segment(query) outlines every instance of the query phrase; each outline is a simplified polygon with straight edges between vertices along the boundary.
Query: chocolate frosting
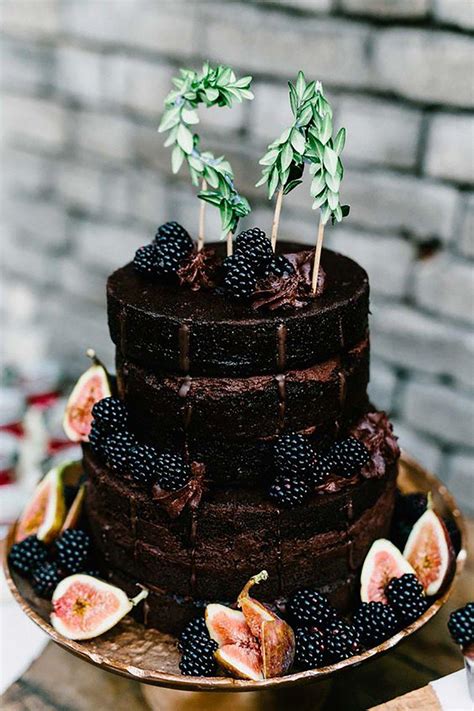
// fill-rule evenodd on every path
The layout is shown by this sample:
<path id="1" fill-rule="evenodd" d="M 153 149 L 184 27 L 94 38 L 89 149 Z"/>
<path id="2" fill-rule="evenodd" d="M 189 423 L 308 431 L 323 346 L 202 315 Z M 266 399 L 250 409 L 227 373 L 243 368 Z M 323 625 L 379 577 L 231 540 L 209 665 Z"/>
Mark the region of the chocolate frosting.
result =
<path id="1" fill-rule="evenodd" d="M 216 278 L 219 265 L 219 261 L 216 258 L 214 249 L 202 249 L 200 252 L 194 251 L 179 269 L 177 273 L 180 285 L 183 286 L 189 286 L 193 291 L 197 291 L 201 289 L 213 289 L 216 285 Z"/>
<path id="2" fill-rule="evenodd" d="M 298 309 L 307 305 L 310 301 L 324 292 L 325 284 L 325 273 L 322 267 L 320 266 L 318 275 L 316 293 L 312 293 L 311 287 L 314 250 L 305 250 L 295 253 L 283 254 L 294 267 L 294 273 L 289 276 L 279 276 L 271 275 L 257 282 L 257 288 L 252 298 L 252 308 L 256 310 L 266 308 L 272 311 L 290 309 Z"/>
<path id="3" fill-rule="evenodd" d="M 193 462 L 191 465 L 192 475 L 187 484 L 183 487 L 176 491 L 165 491 L 157 484 L 153 485 L 152 492 L 153 498 L 172 519 L 177 518 L 187 505 L 191 510 L 195 510 L 199 505 L 205 489 L 205 479 L 204 481 L 205 467 L 202 463 Z"/>
<path id="4" fill-rule="evenodd" d="M 397 441 L 397 437 L 394 436 L 392 426 L 389 421 L 385 412 L 381 411 L 373 411 L 367 413 L 362 417 L 351 431 L 351 434 L 363 443 L 367 448 L 371 454 L 371 458 L 367 465 L 363 468 L 361 473 L 364 478 L 379 478 L 385 475 L 387 464 L 396 460 L 400 454 L 400 450 Z"/>

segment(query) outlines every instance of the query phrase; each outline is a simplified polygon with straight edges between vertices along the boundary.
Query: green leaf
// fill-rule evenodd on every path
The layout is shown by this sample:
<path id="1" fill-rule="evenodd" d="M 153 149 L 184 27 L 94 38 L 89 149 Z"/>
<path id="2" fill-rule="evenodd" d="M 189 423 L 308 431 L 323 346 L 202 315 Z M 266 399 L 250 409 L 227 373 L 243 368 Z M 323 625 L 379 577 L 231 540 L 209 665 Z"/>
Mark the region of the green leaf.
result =
<path id="1" fill-rule="evenodd" d="M 339 177 L 337 174 L 333 176 L 329 173 L 325 171 L 325 181 L 330 190 L 337 193 L 339 191 L 340 183 L 341 182 Z"/>
<path id="2" fill-rule="evenodd" d="M 330 114 L 327 112 L 323 118 L 321 131 L 319 137 L 320 141 L 325 145 L 329 140 L 332 134 L 332 120 Z"/>
<path id="3" fill-rule="evenodd" d="M 180 115 L 180 111 L 179 106 L 168 110 L 165 112 L 160 123 L 158 130 L 160 133 L 168 130 L 173 127 L 179 123 Z"/>
<path id="4" fill-rule="evenodd" d="M 181 149 L 179 145 L 176 145 L 173 150 L 171 160 L 172 168 L 172 172 L 177 173 L 181 167 L 185 156 L 185 152 Z"/>
<path id="5" fill-rule="evenodd" d="M 268 197 L 270 200 L 273 196 L 279 184 L 279 175 L 278 171 L 275 166 L 272 171 L 268 185 Z"/>
<path id="6" fill-rule="evenodd" d="M 217 86 L 225 86 L 231 81 L 232 73 L 231 67 L 226 66 L 218 68 L 220 69 L 218 78 L 216 82 Z"/>
<path id="7" fill-rule="evenodd" d="M 293 127 L 290 127 L 284 130 L 277 141 L 277 144 L 280 145 L 286 143 L 290 135 L 292 128 Z"/>
<path id="8" fill-rule="evenodd" d="M 295 88 L 291 82 L 288 82 L 289 88 L 289 93 L 290 107 L 293 114 L 296 118 L 298 111 L 298 99 L 297 94 Z"/>
<path id="9" fill-rule="evenodd" d="M 276 149 L 272 149 L 274 150 L 269 151 L 259 160 L 259 164 L 262 165 L 273 165 L 273 164 L 277 159 L 279 155 L 279 151 Z"/>
<path id="10" fill-rule="evenodd" d="M 197 157 L 189 154 L 188 158 L 188 162 L 191 167 L 199 173 L 203 172 L 203 165 L 202 161 Z"/>
<path id="11" fill-rule="evenodd" d="M 313 114 L 313 110 L 311 105 L 309 104 L 308 103 L 300 113 L 298 117 L 298 123 L 303 126 L 305 126 L 311 121 Z"/>
<path id="12" fill-rule="evenodd" d="M 175 127 L 171 129 L 164 143 L 164 147 L 168 147 L 172 145 L 176 142 L 176 138 L 179 126 L 175 126 Z"/>
<path id="13" fill-rule="evenodd" d="M 219 206 L 221 202 L 221 198 L 218 194 L 211 192 L 203 191 L 198 192 L 198 197 L 206 202 L 215 206 Z"/>
<path id="14" fill-rule="evenodd" d="M 184 152 L 188 154 L 192 152 L 193 148 L 193 136 L 191 132 L 184 124 L 180 124 L 177 134 L 177 142 L 180 147 Z"/>
<path id="15" fill-rule="evenodd" d="M 314 197 L 318 196 L 322 191 L 326 189 L 326 182 L 323 174 L 320 174 L 314 178 L 311 183 L 310 190 L 310 194 Z"/>
<path id="16" fill-rule="evenodd" d="M 329 219 L 331 215 L 331 208 L 327 205 L 326 205 L 322 207 L 321 212 L 321 219 L 324 225 L 325 224 L 326 224 Z"/>
<path id="17" fill-rule="evenodd" d="M 300 102 L 303 97 L 306 87 L 306 83 L 304 73 L 300 70 L 298 73 L 295 89 L 299 100 L 300 100 Z"/>
<path id="18" fill-rule="evenodd" d="M 343 218 L 342 210 L 340 205 L 339 205 L 335 208 L 334 213 L 334 215 L 336 219 L 337 222 L 341 222 Z"/>
<path id="19" fill-rule="evenodd" d="M 333 210 L 336 208 L 339 203 L 339 194 L 336 192 L 331 191 L 333 190 L 328 190 L 327 198 L 329 207 Z"/>
<path id="20" fill-rule="evenodd" d="M 235 88 L 247 89 L 251 83 L 252 81 L 252 76 L 248 75 L 241 78 L 234 83 Z"/>
<path id="21" fill-rule="evenodd" d="M 324 156 L 323 161 L 326 169 L 331 175 L 335 175 L 337 170 L 338 160 L 337 154 L 327 144 L 324 149 Z"/>
<path id="22" fill-rule="evenodd" d="M 282 171 L 284 171 L 289 168 L 292 162 L 293 158 L 293 151 L 290 143 L 289 142 L 284 145 L 281 153 L 280 160 Z"/>
<path id="23" fill-rule="evenodd" d="M 339 156 L 344 148 L 346 135 L 346 130 L 342 127 L 338 132 L 334 140 L 334 144 L 333 146 L 335 153 Z"/>
<path id="24" fill-rule="evenodd" d="M 206 97 L 209 102 L 213 103 L 219 96 L 219 90 L 214 88 L 206 88 L 204 92 Z"/>
<path id="25" fill-rule="evenodd" d="M 310 100 L 314 97 L 316 84 L 315 81 L 310 81 L 307 85 L 302 98 L 302 102 L 305 102 Z"/>
<path id="26" fill-rule="evenodd" d="M 259 187 L 267 183 L 267 180 L 268 176 L 264 174 L 258 181 L 255 185 L 255 187 Z"/>
<path id="27" fill-rule="evenodd" d="M 296 152 L 302 155 L 304 154 L 305 146 L 305 140 L 303 136 L 297 129 L 293 129 L 290 138 L 291 144 Z"/>
<path id="28" fill-rule="evenodd" d="M 284 195 L 286 195 L 303 182 L 302 180 L 293 180 L 288 182 L 285 186 L 283 191 Z"/>
<path id="29" fill-rule="evenodd" d="M 188 124 L 195 124 L 199 123 L 199 119 L 197 113 L 193 108 L 193 110 L 187 109 L 183 109 L 182 113 L 181 111 L 181 116 L 183 121 Z"/>
<path id="30" fill-rule="evenodd" d="M 218 188 L 219 184 L 219 178 L 217 172 L 211 166 L 206 166 L 204 172 L 204 176 L 209 185 L 214 188 Z"/>
<path id="31" fill-rule="evenodd" d="M 244 99 L 251 100 L 253 100 L 254 96 L 253 92 L 247 89 L 240 89 L 239 92 L 240 92 L 240 96 Z"/>
<path id="32" fill-rule="evenodd" d="M 319 160 L 323 163 L 324 153 L 324 147 L 323 145 L 315 136 L 311 135 L 309 139 L 310 145 L 318 156 Z"/>
<path id="33" fill-rule="evenodd" d="M 321 207 L 322 205 L 326 204 L 327 198 L 327 191 L 325 190 L 324 192 L 317 196 L 313 202 L 312 207 L 312 209 L 317 209 Z"/>

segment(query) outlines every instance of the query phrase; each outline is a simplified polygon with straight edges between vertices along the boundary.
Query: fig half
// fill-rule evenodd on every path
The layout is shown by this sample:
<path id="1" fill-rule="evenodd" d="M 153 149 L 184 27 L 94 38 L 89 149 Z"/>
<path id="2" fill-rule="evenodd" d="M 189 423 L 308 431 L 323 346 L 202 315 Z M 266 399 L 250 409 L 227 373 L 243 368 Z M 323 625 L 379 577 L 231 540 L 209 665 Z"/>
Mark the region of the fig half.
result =
<path id="1" fill-rule="evenodd" d="M 17 525 L 14 541 L 19 542 L 31 535 L 35 535 L 45 543 L 51 543 L 60 533 L 66 514 L 63 479 L 64 471 L 75 462 L 67 462 L 53 468 L 44 476 L 35 489 L 31 498 L 25 507 Z"/>
<path id="2" fill-rule="evenodd" d="M 361 573 L 361 581 L 360 596 L 362 602 L 379 602 L 388 603 L 387 599 L 385 595 L 385 589 L 387 585 L 392 578 L 398 578 L 407 573 L 415 574 L 415 572 L 411 565 L 403 556 L 399 549 L 386 539 L 377 539 L 372 545 L 368 552 L 364 561 Z"/>
<path id="3" fill-rule="evenodd" d="M 265 570 L 249 580 L 238 597 L 237 603 L 242 612 L 217 604 L 208 605 L 206 609 L 206 623 L 210 636 L 218 643 L 219 648 L 215 653 L 216 660 L 231 674 L 240 678 L 259 680 L 283 675 L 289 670 L 294 660 L 295 640 L 292 628 L 262 603 L 249 596 L 249 591 L 253 585 L 268 578 L 268 574 Z"/>
<path id="4" fill-rule="evenodd" d="M 408 538 L 404 551 L 404 556 L 413 568 L 424 589 L 426 595 L 431 596 L 438 593 L 451 573 L 455 555 L 447 528 L 439 515 L 429 507 L 414 525 Z"/>
<path id="5" fill-rule="evenodd" d="M 95 403 L 104 398 L 111 396 L 111 392 L 108 374 L 104 366 L 97 358 L 94 351 L 90 349 L 86 354 L 93 359 L 93 365 L 79 378 L 70 395 L 67 402 L 63 419 L 63 428 L 68 438 L 74 442 L 87 442 L 92 422 L 92 408 Z"/>
<path id="6" fill-rule="evenodd" d="M 134 598 L 130 600 L 124 591 L 117 587 L 88 575 L 82 574 L 75 574 L 66 578 L 59 583 L 52 596 L 52 604 L 51 623 L 56 630 L 68 639 L 79 640 L 89 639 L 99 636 L 113 627 L 135 606 L 148 595 L 148 590 L 143 590 Z"/>

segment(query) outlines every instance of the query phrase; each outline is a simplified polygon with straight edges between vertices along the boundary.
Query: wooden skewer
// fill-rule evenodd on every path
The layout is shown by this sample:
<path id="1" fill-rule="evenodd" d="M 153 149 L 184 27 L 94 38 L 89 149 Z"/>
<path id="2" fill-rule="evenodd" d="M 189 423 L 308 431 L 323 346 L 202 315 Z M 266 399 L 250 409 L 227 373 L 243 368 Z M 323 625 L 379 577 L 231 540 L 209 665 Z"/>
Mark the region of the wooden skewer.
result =
<path id="1" fill-rule="evenodd" d="M 283 195 L 283 187 L 281 187 L 277 194 L 271 233 L 271 245 L 274 252 L 275 252 L 278 232 Z"/>
<path id="2" fill-rule="evenodd" d="M 199 215 L 198 239 L 197 242 L 197 251 L 200 252 L 204 245 L 205 214 L 205 210 L 206 204 L 204 200 L 201 200 Z M 201 185 L 201 190 L 204 191 L 207 189 L 207 181 L 203 178 Z"/>
<path id="3" fill-rule="evenodd" d="M 233 252 L 233 232 L 229 231 L 227 235 L 227 256 L 231 256 Z"/>
<path id="4" fill-rule="evenodd" d="M 317 242 L 316 246 L 313 266 L 312 279 L 312 293 L 316 295 L 321 254 L 324 235 L 324 224 L 321 217 L 320 218 L 318 229 Z"/>

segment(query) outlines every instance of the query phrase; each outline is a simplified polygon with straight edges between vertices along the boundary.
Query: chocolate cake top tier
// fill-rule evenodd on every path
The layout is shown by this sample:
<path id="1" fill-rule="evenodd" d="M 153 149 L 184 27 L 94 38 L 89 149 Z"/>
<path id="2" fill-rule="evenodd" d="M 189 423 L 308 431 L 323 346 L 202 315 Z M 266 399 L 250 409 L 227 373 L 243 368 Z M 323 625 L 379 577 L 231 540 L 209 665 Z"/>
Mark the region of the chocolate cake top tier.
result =
<path id="1" fill-rule="evenodd" d="M 368 328 L 369 286 L 366 272 L 352 260 L 329 250 L 323 250 L 322 265 L 325 272 L 325 288 L 323 294 L 314 299 L 303 309 L 276 312 L 253 310 L 250 305 L 235 302 L 213 291 L 199 290 L 151 282 L 137 273 L 130 263 L 109 276 L 107 287 L 109 327 L 112 339 L 124 356 L 152 370 L 195 375 L 223 375 L 231 377 L 278 372 L 293 368 L 304 368 L 326 360 L 359 343 L 366 337 Z M 297 252 L 305 248 L 302 244 L 284 243 L 279 248 L 281 253 Z M 219 252 L 224 246 L 220 244 L 216 248 Z"/>

